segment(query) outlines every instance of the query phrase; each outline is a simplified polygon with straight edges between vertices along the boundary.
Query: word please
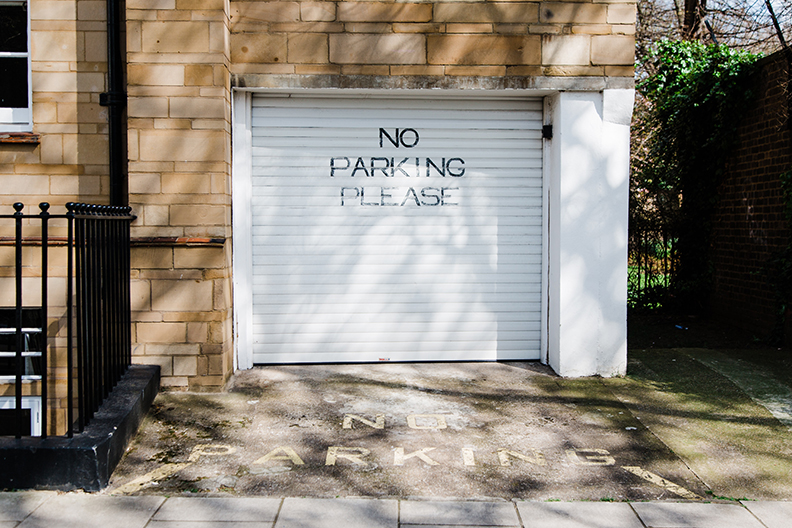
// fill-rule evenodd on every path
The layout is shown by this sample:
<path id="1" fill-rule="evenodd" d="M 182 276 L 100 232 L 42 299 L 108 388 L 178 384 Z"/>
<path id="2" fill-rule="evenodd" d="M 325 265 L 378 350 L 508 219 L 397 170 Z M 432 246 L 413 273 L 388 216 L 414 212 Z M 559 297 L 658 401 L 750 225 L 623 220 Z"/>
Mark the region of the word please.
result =
<path id="1" fill-rule="evenodd" d="M 442 188 L 428 187 L 418 189 L 411 187 L 405 188 L 367 187 L 342 187 L 340 193 L 341 205 L 380 206 L 384 207 L 391 206 L 455 206 L 460 204 L 452 199 L 451 192 L 460 190 L 458 188 L 440 187 Z"/>

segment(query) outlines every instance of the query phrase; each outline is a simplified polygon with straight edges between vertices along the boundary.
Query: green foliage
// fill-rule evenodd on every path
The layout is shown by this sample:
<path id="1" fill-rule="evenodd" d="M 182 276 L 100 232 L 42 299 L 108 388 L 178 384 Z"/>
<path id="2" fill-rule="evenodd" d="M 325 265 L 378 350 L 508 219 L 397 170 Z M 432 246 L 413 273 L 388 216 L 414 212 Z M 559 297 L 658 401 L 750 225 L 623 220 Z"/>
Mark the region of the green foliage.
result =
<path id="1" fill-rule="evenodd" d="M 752 79 L 758 55 L 721 46 L 707 45 L 697 41 L 663 41 L 658 43 L 645 58 L 641 67 L 647 74 L 636 86 L 646 105 L 636 113 L 636 134 L 640 134 L 640 141 L 634 140 L 632 222 L 631 229 L 651 228 L 654 237 L 670 250 L 663 268 L 669 277 L 669 295 L 689 312 L 704 308 L 711 279 L 709 248 L 712 214 L 717 196 L 717 187 L 735 136 L 735 131 L 754 93 Z M 658 293 L 654 287 L 652 297 Z"/>

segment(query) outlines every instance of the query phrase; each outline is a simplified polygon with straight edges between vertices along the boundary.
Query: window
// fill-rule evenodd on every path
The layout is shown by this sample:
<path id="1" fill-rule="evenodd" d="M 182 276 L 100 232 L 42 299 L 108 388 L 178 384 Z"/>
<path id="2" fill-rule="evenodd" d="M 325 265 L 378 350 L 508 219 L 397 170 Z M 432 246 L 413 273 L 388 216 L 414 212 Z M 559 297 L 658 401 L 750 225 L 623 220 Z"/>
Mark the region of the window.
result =
<path id="1" fill-rule="evenodd" d="M 0 132 L 23 132 L 32 130 L 30 58 L 28 5 L 26 0 L 0 0 Z"/>

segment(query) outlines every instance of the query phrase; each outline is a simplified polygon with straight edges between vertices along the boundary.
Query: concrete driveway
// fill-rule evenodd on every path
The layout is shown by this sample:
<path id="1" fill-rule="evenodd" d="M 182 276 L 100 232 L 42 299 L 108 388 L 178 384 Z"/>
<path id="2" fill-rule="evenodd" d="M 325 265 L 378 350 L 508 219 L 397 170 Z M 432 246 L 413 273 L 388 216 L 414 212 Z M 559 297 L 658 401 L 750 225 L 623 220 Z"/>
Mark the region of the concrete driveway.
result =
<path id="1" fill-rule="evenodd" d="M 238 373 L 225 394 L 164 393 L 157 397 L 154 409 L 111 480 L 110 492 L 126 494 L 168 493 L 311 497 L 369 497 L 625 501 L 629 500 L 747 498 L 777 499 L 792 496 L 792 435 L 787 427 L 721 373 L 684 351 L 633 353 L 630 377 L 619 379 L 562 379 L 536 363 L 459 363 L 271 366 Z M 691 387 L 670 385 L 649 367 L 659 361 L 669 366 L 679 378 L 683 373 L 697 380 Z M 708 398 L 697 397 L 691 389 L 709 394 Z"/>

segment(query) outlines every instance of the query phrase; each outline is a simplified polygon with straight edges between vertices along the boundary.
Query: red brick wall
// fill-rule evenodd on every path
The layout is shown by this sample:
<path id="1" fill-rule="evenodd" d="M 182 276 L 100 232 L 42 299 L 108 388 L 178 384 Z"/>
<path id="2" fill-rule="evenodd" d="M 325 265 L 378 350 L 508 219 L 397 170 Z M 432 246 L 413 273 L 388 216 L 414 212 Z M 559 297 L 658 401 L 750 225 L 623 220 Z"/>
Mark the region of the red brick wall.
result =
<path id="1" fill-rule="evenodd" d="M 770 271 L 768 263 L 774 252 L 784 247 L 790 235 L 784 215 L 782 194 L 778 176 L 792 167 L 792 135 L 787 124 L 787 101 L 785 87 L 787 80 L 787 62 L 781 52 L 762 60 L 757 100 L 737 132 L 738 137 L 733 154 L 727 163 L 726 176 L 719 189 L 719 202 L 715 217 L 713 240 L 714 287 L 712 299 L 712 310 L 715 317 L 740 328 L 760 338 L 767 337 L 775 323 L 776 303 L 768 275 Z"/>

